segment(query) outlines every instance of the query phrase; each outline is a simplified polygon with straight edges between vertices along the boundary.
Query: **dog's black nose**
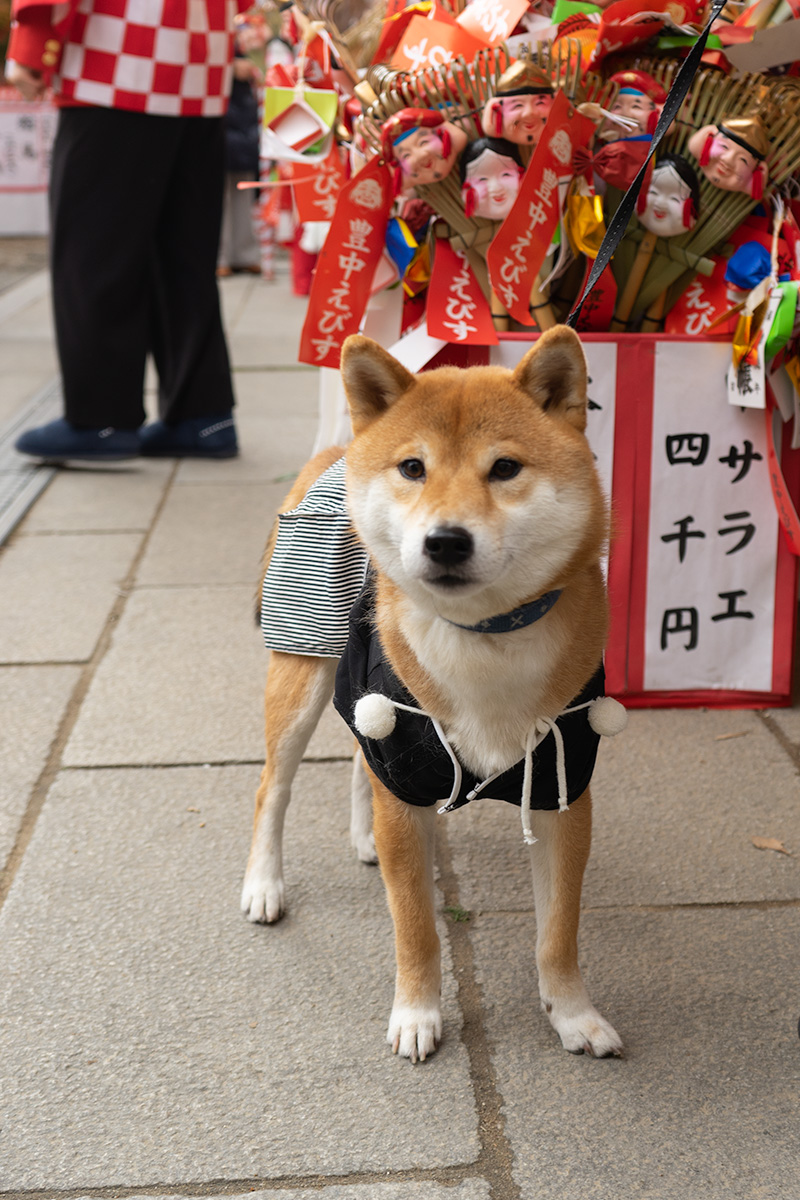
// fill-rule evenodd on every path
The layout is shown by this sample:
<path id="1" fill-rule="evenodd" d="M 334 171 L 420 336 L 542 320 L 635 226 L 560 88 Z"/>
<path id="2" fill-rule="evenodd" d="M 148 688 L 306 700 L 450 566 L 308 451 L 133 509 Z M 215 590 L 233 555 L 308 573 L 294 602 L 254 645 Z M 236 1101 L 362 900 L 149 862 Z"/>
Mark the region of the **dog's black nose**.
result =
<path id="1" fill-rule="evenodd" d="M 471 557 L 474 547 L 472 536 L 465 529 L 458 527 L 441 526 L 433 529 L 426 535 L 424 546 L 426 555 L 436 564 L 447 567 L 457 566 Z"/>

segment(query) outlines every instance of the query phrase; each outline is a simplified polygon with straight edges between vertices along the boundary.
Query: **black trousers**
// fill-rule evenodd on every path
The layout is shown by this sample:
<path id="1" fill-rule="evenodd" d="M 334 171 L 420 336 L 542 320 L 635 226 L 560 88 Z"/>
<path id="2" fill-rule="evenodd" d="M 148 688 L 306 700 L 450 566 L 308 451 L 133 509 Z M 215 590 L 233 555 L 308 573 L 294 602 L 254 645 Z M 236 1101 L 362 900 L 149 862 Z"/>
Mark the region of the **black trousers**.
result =
<path id="1" fill-rule="evenodd" d="M 187 418 L 221 415 L 231 409 L 234 399 L 215 272 L 221 220 L 224 173 L 224 139 L 222 118 L 154 116 L 111 109 L 87 107 L 62 109 L 53 150 L 50 187 L 51 263 L 56 338 L 63 380 L 66 419 L 80 427 L 136 429 L 144 422 L 143 388 L 146 357 L 151 352 L 158 370 L 160 416 L 172 423 Z"/>

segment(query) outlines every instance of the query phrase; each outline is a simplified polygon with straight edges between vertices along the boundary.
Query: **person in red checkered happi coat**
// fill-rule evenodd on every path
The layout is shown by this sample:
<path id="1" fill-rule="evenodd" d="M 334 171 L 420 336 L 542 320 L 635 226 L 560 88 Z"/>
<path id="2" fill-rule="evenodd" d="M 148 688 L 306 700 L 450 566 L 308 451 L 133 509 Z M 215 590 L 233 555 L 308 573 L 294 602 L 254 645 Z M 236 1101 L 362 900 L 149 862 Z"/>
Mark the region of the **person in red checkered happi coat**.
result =
<path id="1" fill-rule="evenodd" d="M 49 461 L 121 459 L 139 455 L 229 457 L 237 454 L 233 390 L 215 275 L 222 206 L 224 171 L 223 116 L 231 88 L 234 18 L 248 0 L 68 0 L 67 5 L 38 0 L 16 0 L 6 75 L 28 99 L 36 99 L 52 83 L 60 111 L 50 176 L 51 264 L 56 335 L 64 389 L 65 417 L 21 435 L 17 450 Z M 158 369 L 160 419 L 144 427 L 144 371 L 149 351 Z"/>

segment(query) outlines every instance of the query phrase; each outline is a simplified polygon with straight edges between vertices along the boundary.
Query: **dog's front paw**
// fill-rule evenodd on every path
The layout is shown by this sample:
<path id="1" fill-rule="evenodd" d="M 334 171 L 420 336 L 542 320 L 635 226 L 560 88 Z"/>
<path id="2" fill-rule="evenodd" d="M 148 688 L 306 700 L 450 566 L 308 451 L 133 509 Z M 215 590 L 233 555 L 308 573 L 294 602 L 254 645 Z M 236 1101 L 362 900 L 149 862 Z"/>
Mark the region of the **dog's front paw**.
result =
<path id="1" fill-rule="evenodd" d="M 256 872 L 248 870 L 245 877 L 241 898 L 241 909 L 252 923 L 275 923 L 282 917 L 285 911 L 284 888 L 283 878 L 269 879 Z"/>
<path id="2" fill-rule="evenodd" d="M 621 1057 L 623 1053 L 623 1045 L 619 1036 L 611 1025 L 589 1004 L 579 1012 L 559 1010 L 558 1004 L 543 1003 L 543 1006 L 565 1049 L 574 1054 L 586 1053 L 596 1058 L 613 1057 Z"/>
<path id="3" fill-rule="evenodd" d="M 395 1054 L 408 1058 L 414 1063 L 423 1061 L 435 1051 L 441 1039 L 442 1025 L 440 1008 L 419 1008 L 395 1005 L 391 1014 L 387 1038 Z"/>

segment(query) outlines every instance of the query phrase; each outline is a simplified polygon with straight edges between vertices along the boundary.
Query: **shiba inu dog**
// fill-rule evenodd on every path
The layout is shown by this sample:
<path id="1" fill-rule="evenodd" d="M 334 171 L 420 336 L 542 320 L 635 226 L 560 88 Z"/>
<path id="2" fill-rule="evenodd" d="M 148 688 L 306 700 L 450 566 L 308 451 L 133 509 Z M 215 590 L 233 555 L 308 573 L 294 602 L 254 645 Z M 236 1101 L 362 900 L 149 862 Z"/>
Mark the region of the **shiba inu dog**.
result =
<path id="1" fill-rule="evenodd" d="M 484 794 L 519 804 L 532 863 L 537 924 L 536 952 L 541 1004 L 566 1049 L 605 1057 L 621 1053 L 620 1037 L 592 1005 L 578 969 L 577 939 L 582 881 L 591 839 L 591 774 L 599 732 L 617 732 L 618 714 L 603 706 L 601 664 L 609 613 L 600 561 L 608 539 L 608 513 L 585 434 L 587 403 L 585 358 L 577 335 L 563 325 L 544 334 L 513 371 L 496 367 L 442 368 L 414 376 L 369 338 L 351 336 L 344 345 L 341 369 L 355 436 L 346 454 L 347 504 L 354 528 L 369 557 L 369 578 L 350 619 L 350 633 L 336 679 L 336 706 L 357 735 L 372 794 L 375 844 L 395 929 L 397 975 L 388 1039 L 395 1052 L 416 1062 L 432 1054 L 441 1038 L 440 955 L 434 910 L 434 828 L 436 807 L 455 808 Z M 293 775 L 334 684 L 336 659 L 273 652 L 266 690 L 266 763 L 257 797 L 253 842 L 242 895 L 242 908 L 253 921 L 274 922 L 284 910 L 281 852 L 282 827 Z M 356 775 L 353 838 L 361 858 L 372 856 L 364 786 Z M 287 500 L 288 512 L 342 452 L 331 450 L 309 464 Z"/>

